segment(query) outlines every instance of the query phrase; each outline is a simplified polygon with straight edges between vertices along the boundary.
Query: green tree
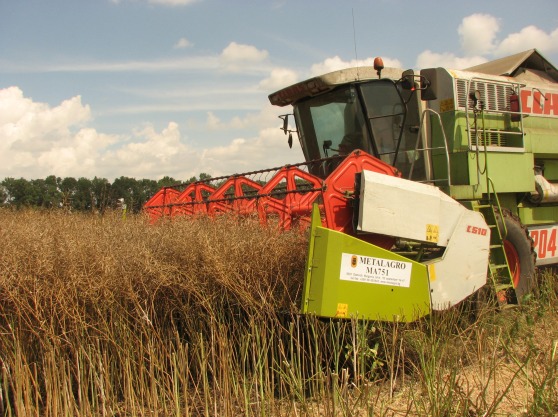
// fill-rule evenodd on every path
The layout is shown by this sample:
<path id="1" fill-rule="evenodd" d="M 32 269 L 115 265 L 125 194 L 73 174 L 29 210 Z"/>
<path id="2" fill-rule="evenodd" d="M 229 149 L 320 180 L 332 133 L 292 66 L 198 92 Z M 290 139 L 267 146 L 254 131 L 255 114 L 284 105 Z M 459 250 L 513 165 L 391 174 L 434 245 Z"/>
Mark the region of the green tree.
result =
<path id="1" fill-rule="evenodd" d="M 33 206 L 37 198 L 35 188 L 31 182 L 23 178 L 15 179 L 10 177 L 3 180 L 2 184 L 7 192 L 7 204 L 19 208 Z"/>
<path id="2" fill-rule="evenodd" d="M 137 186 L 136 205 L 133 210 L 140 212 L 144 204 L 161 188 L 158 182 L 153 180 L 146 179 L 142 179 L 137 182 Z"/>
<path id="3" fill-rule="evenodd" d="M 157 181 L 157 190 L 161 188 L 166 187 L 172 186 L 180 183 L 180 181 L 174 179 L 174 178 L 167 176 L 165 176 Z"/>
<path id="4" fill-rule="evenodd" d="M 137 180 L 133 178 L 121 176 L 113 181 L 111 189 L 111 206 L 117 209 L 119 199 L 123 199 L 125 204 L 127 205 L 128 210 L 133 211 L 139 197 L 138 194 Z"/>
<path id="5" fill-rule="evenodd" d="M 59 188 L 62 194 L 62 206 L 69 208 L 72 207 L 74 196 L 77 190 L 77 180 L 72 177 L 66 177 L 66 178 L 59 180 Z"/>
<path id="6" fill-rule="evenodd" d="M 0 184 L 0 205 L 5 205 L 7 201 L 8 197 L 8 192 L 6 188 L 3 184 Z"/>
<path id="7" fill-rule="evenodd" d="M 59 207 L 62 200 L 62 194 L 58 187 L 58 180 L 53 174 L 44 179 L 31 180 L 30 182 L 33 188 L 33 194 L 35 199 L 32 204 L 37 207 L 50 208 Z"/>
<path id="8" fill-rule="evenodd" d="M 91 180 L 81 177 L 77 180 L 75 187 L 75 192 L 73 196 L 72 207 L 77 210 L 82 211 L 93 211 L 92 202 L 92 187 Z"/>
<path id="9" fill-rule="evenodd" d="M 199 177 L 193 176 L 186 181 L 186 183 L 192 183 L 194 182 L 207 180 L 212 178 L 212 176 L 206 173 L 201 173 L 200 172 Z"/>
<path id="10" fill-rule="evenodd" d="M 92 199 L 92 203 L 97 211 L 101 214 L 105 212 L 106 208 L 110 206 L 110 202 L 111 184 L 106 178 L 101 178 L 95 177 L 91 182 Z"/>
<path id="11" fill-rule="evenodd" d="M 0 184 L 0 205 L 10 205 L 16 207 L 40 207 L 49 208 L 64 207 L 80 211 L 103 212 L 109 207 L 115 208 L 119 206 L 119 200 L 123 199 L 129 211 L 138 212 L 142 210 L 144 205 L 161 187 L 176 185 L 181 183 L 172 177 L 165 177 L 157 181 L 148 179 L 137 180 L 133 178 L 122 176 L 114 180 L 112 185 L 107 179 L 96 177 L 92 180 L 84 177 L 77 179 L 70 177 L 61 178 L 51 175 L 43 179 L 29 180 L 23 179 L 5 178 Z M 204 179 L 210 176 L 206 174 L 199 174 Z"/>

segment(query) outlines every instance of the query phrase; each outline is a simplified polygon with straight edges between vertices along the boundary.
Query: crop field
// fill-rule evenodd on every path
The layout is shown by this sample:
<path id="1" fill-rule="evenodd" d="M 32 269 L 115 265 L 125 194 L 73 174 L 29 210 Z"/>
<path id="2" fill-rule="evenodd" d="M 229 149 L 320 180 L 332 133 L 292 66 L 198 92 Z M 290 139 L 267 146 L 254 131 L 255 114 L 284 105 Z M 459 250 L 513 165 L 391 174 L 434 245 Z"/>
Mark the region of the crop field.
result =
<path id="1" fill-rule="evenodd" d="M 319 416 L 558 416 L 558 280 L 552 270 L 539 271 L 538 284 L 532 297 L 519 307 L 498 310 L 487 287 L 455 309 L 410 324 L 321 319 L 298 314 L 306 254 L 307 236 L 300 232 L 279 232 L 273 227 L 262 228 L 255 219 L 219 218 L 178 219 L 151 226 L 142 215 L 124 217 L 118 212 L 97 216 L 56 211 L 0 210 L 0 416 L 160 416 Z"/>

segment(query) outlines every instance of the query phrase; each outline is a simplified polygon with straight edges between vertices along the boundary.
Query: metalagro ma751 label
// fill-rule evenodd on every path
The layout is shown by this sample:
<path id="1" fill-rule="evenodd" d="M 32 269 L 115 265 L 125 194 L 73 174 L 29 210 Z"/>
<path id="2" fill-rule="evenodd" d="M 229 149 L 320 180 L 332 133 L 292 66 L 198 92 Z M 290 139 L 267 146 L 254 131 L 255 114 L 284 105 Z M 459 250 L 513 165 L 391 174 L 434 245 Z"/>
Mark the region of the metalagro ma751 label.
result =
<path id="1" fill-rule="evenodd" d="M 349 281 L 404 287 L 409 287 L 412 268 L 412 263 L 388 259 L 364 256 L 346 253 L 342 253 L 340 273 L 340 279 Z"/>

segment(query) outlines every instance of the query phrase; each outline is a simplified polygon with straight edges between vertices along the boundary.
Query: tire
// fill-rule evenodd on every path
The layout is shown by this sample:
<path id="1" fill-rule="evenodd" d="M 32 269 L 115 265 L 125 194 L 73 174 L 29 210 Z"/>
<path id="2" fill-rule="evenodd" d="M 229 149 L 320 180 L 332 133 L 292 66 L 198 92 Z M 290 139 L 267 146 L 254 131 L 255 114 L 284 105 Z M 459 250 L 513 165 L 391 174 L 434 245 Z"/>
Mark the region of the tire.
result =
<path id="1" fill-rule="evenodd" d="M 519 219 L 507 210 L 503 211 L 505 225 L 507 232 L 503 242 L 505 251 L 513 281 L 517 300 L 520 305 L 526 296 L 532 293 L 535 282 L 535 264 L 536 254 L 535 256 L 533 241 L 529 235 L 526 227 L 522 225 Z"/>

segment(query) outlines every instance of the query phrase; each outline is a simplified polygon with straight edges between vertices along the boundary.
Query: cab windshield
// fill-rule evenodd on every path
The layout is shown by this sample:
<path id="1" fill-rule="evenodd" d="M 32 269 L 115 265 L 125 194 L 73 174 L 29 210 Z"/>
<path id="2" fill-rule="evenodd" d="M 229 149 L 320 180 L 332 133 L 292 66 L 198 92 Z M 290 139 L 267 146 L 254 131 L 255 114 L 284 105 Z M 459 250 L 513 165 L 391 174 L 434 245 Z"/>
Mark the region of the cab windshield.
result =
<path id="1" fill-rule="evenodd" d="M 296 104 L 294 110 L 300 139 L 305 158 L 309 161 L 337 155 L 347 155 L 358 148 L 376 156 L 388 163 L 393 164 L 398 147 L 402 124 L 405 116 L 405 105 L 395 84 L 389 79 L 342 86 L 319 96 L 307 99 Z M 320 175 L 329 175 L 329 171 Z"/>

